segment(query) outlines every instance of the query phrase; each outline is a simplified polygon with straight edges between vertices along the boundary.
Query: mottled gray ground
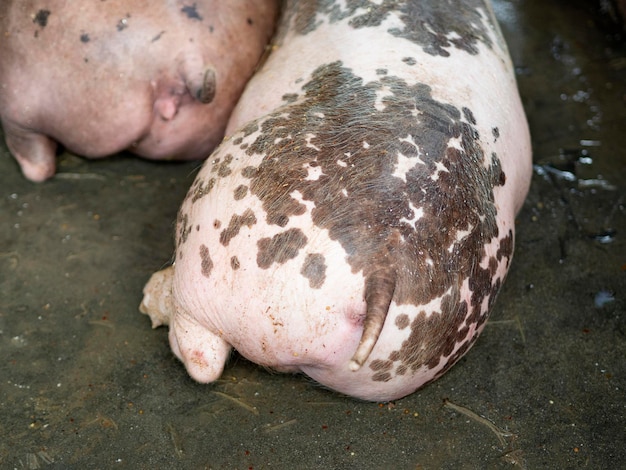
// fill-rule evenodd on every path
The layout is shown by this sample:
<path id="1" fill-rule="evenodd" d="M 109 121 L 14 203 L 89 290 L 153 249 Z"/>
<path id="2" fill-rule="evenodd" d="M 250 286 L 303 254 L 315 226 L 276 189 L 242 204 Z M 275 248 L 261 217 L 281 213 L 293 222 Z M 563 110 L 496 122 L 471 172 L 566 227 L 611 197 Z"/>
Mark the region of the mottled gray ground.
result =
<path id="1" fill-rule="evenodd" d="M 516 258 L 492 317 L 476 346 L 446 376 L 416 394 L 389 404 L 362 403 L 321 389 L 300 376 L 273 375 L 236 356 L 219 382 L 212 385 L 195 384 L 169 350 L 166 329 L 151 330 L 148 318 L 137 313 L 144 282 L 170 257 L 175 212 L 195 174 L 196 164 L 156 164 L 123 156 L 94 163 L 64 153 L 57 177 L 38 186 L 25 181 L 4 146 L 0 144 L 0 468 L 337 468 L 459 469 L 554 468 L 624 468 L 626 464 L 626 143 L 626 45 L 589 1 L 499 0 L 495 4 L 517 68 L 519 84 L 533 135 L 535 170 L 530 195 L 518 218 Z"/>

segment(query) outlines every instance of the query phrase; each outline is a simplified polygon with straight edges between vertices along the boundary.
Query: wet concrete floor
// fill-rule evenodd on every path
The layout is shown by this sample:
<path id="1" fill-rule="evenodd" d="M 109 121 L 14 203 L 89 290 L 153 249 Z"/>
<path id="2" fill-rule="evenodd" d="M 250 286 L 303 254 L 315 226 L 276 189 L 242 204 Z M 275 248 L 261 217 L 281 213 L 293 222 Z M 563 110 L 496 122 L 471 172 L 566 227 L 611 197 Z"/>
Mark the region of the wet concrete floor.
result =
<path id="1" fill-rule="evenodd" d="M 626 468 L 626 110 L 626 45 L 606 16 L 600 16 L 592 1 L 500 0 L 494 3 L 512 54 L 533 137 L 535 171 L 529 196 L 517 220 L 517 243 L 514 263 L 487 327 L 473 349 L 446 376 L 409 397 L 386 404 L 360 402 L 317 387 L 303 376 L 273 375 L 235 355 L 220 381 L 211 385 L 195 384 L 169 350 L 166 328 L 151 330 L 149 319 L 138 312 L 142 288 L 151 273 L 167 264 L 173 249 L 172 234 L 177 208 L 193 179 L 198 164 L 157 164 L 125 156 L 90 162 L 65 153 L 60 159 L 58 176 L 42 185 L 26 182 L 2 143 L 0 154 L 0 468 L 222 468 L 226 469 L 297 468 L 495 469 L 518 468 Z"/>

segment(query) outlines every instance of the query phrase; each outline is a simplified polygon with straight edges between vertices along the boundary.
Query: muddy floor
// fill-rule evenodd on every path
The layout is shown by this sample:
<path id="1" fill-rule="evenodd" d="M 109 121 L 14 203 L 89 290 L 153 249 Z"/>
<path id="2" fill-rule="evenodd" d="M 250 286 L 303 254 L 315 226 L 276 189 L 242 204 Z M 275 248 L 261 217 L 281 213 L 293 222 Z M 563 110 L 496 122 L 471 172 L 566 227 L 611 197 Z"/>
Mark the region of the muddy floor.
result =
<path id="1" fill-rule="evenodd" d="M 386 404 L 360 402 L 320 388 L 302 376 L 272 375 L 235 355 L 220 381 L 211 385 L 195 384 L 169 350 L 166 328 L 151 330 L 149 319 L 138 312 L 142 288 L 152 272 L 166 265 L 173 249 L 172 232 L 177 209 L 197 170 L 197 164 L 158 164 L 123 156 L 101 161 L 88 161 L 63 153 L 56 178 L 42 184 L 27 183 L 4 146 L 0 143 L 0 468 L 66 468 L 383 469 L 626 468 L 626 126 L 626 43 L 607 15 L 601 15 L 591 1 L 519 0 L 494 2 L 512 53 L 533 137 L 535 169 L 530 194 L 517 220 L 517 245 L 514 263 L 489 323 L 473 349 L 443 378 L 409 397 Z"/>

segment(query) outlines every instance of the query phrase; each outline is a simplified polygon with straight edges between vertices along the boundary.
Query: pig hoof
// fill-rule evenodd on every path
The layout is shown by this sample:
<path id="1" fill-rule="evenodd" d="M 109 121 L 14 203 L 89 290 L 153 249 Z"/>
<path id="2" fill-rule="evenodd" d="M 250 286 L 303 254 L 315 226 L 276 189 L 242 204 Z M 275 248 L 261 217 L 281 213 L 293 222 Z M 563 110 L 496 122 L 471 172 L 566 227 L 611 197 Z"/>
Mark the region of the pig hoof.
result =
<path id="1" fill-rule="evenodd" d="M 203 81 L 203 87 L 197 91 L 197 99 L 201 102 L 205 104 L 212 102 L 215 96 L 216 92 L 216 74 L 215 70 L 211 66 L 205 70 Z"/>

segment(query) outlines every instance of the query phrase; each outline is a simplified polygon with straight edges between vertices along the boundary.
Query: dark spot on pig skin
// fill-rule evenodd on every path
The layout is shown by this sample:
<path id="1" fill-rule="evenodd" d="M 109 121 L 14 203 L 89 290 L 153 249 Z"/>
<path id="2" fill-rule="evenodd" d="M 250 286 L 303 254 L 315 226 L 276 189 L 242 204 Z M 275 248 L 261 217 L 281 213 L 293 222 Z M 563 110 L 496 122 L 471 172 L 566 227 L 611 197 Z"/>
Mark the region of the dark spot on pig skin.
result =
<path id="1" fill-rule="evenodd" d="M 388 74 L 388 70 L 383 68 L 378 68 L 380 69 L 376 69 L 376 74 L 380 76 L 383 76 Z"/>
<path id="2" fill-rule="evenodd" d="M 324 256 L 318 253 L 306 255 L 307 256 L 300 272 L 303 276 L 309 280 L 309 284 L 311 288 L 318 289 L 323 286 L 326 276 L 326 270 L 327 268 Z"/>
<path id="3" fill-rule="evenodd" d="M 248 124 L 244 126 L 241 130 L 245 138 L 246 137 L 250 135 L 258 130 L 258 123 L 255 121 L 253 121 Z"/>
<path id="4" fill-rule="evenodd" d="M 298 34 L 305 35 L 314 30 L 322 23 L 333 23 L 349 18 L 349 25 L 356 29 L 370 27 L 380 27 L 391 11 L 395 11 L 403 23 L 402 27 L 390 28 L 386 31 L 393 36 L 406 39 L 418 45 L 428 54 L 446 57 L 450 55 L 446 48 L 454 47 L 473 55 L 478 53 L 477 43 L 481 42 L 490 48 L 492 44 L 490 30 L 484 23 L 481 13 L 489 15 L 488 21 L 495 24 L 495 18 L 491 17 L 491 12 L 485 11 L 485 4 L 483 0 L 469 0 L 430 2 L 385 0 L 381 2 L 370 0 L 352 0 L 344 7 L 333 0 L 319 0 L 315 2 L 298 2 L 290 14 L 294 16 L 293 27 Z M 278 36 L 285 34 L 280 30 Z"/>
<path id="5" fill-rule="evenodd" d="M 506 177 L 505 173 L 501 169 L 501 165 L 499 160 L 497 157 L 496 153 L 492 152 L 491 156 L 493 163 L 494 172 L 497 176 L 496 177 L 495 186 L 504 186 L 506 182 Z"/>
<path id="6" fill-rule="evenodd" d="M 88 43 L 90 40 L 90 38 L 88 34 L 86 33 L 84 33 L 80 35 L 80 41 L 83 43 Z"/>
<path id="7" fill-rule="evenodd" d="M 204 183 L 204 182 L 198 179 L 193 183 L 189 191 L 192 198 L 192 202 L 194 202 L 210 193 L 215 184 L 215 179 L 211 178 L 208 182 Z"/>
<path id="8" fill-rule="evenodd" d="M 286 94 L 282 96 L 283 101 L 288 102 L 286 103 L 291 103 L 296 101 L 298 97 L 298 94 L 294 93 L 289 93 L 291 94 Z"/>
<path id="9" fill-rule="evenodd" d="M 248 190 L 247 186 L 243 185 L 240 185 L 235 189 L 234 194 L 234 200 L 240 200 L 244 198 L 247 194 Z"/>
<path id="10" fill-rule="evenodd" d="M 377 371 L 382 370 L 386 370 L 391 368 L 393 364 L 391 361 L 375 360 L 371 362 L 370 367 L 372 370 Z"/>
<path id="11" fill-rule="evenodd" d="M 211 170 L 212 173 L 217 173 L 219 177 L 224 177 L 230 175 L 231 171 L 230 167 L 229 167 L 233 160 L 233 155 L 229 154 L 224 157 L 224 161 L 220 162 L 220 160 L 216 159 L 212 162 L 213 166 Z"/>
<path id="12" fill-rule="evenodd" d="M 488 269 L 488 271 L 492 277 L 496 274 L 498 266 L 498 262 L 495 257 L 491 257 L 489 260 Z"/>
<path id="13" fill-rule="evenodd" d="M 216 219 L 213 224 L 213 226 L 216 230 L 217 229 L 221 228 L 221 221 L 220 221 Z"/>
<path id="14" fill-rule="evenodd" d="M 496 142 L 500 136 L 499 128 L 498 127 L 494 127 L 492 130 L 492 133 L 494 137 L 494 142 Z"/>
<path id="15" fill-rule="evenodd" d="M 406 57 L 401 60 L 408 65 L 412 66 L 416 64 L 417 62 L 414 58 L 410 57 Z"/>
<path id="16" fill-rule="evenodd" d="M 408 315 L 406 314 L 401 314 L 396 317 L 395 323 L 397 327 L 397 328 L 401 330 L 406 328 L 409 324 L 410 319 Z"/>
<path id="17" fill-rule="evenodd" d="M 220 243 L 224 246 L 228 246 L 230 240 L 239 234 L 240 230 L 243 226 L 247 226 L 249 228 L 253 225 L 257 223 L 257 219 L 251 209 L 246 209 L 242 216 L 236 215 L 236 214 L 232 216 L 231 220 L 227 228 L 220 233 Z"/>
<path id="18" fill-rule="evenodd" d="M 383 382 L 387 382 L 391 380 L 392 378 L 391 374 L 387 372 L 378 372 L 380 373 L 376 373 L 372 376 L 372 380 L 377 381 Z"/>
<path id="19" fill-rule="evenodd" d="M 177 226 L 179 229 L 179 235 L 178 240 L 179 238 L 180 243 L 185 243 L 191 231 L 192 227 L 189 223 L 189 216 L 185 213 L 179 212 L 177 219 Z"/>
<path id="20" fill-rule="evenodd" d="M 512 259 L 512 255 L 514 250 L 514 239 L 513 234 L 511 229 L 508 234 L 504 238 L 500 239 L 500 243 L 499 248 L 496 254 L 497 260 L 500 261 L 503 257 L 507 257 L 507 267 Z"/>
<path id="21" fill-rule="evenodd" d="M 243 168 L 241 173 L 243 177 L 248 178 L 252 178 L 256 175 L 257 171 L 256 167 L 251 166 Z"/>
<path id="22" fill-rule="evenodd" d="M 268 269 L 274 263 L 282 264 L 291 259 L 295 258 L 300 250 L 306 245 L 308 239 L 304 234 L 301 229 L 293 228 L 276 235 L 271 238 L 263 238 L 257 242 L 258 247 L 257 264 L 261 269 Z"/>
<path id="23" fill-rule="evenodd" d="M 237 257 L 236 256 L 232 256 L 230 261 L 231 267 L 234 270 L 238 270 L 240 267 L 240 263 Z"/>
<path id="24" fill-rule="evenodd" d="M 392 376 L 388 371 L 392 368 L 393 364 L 391 361 L 385 361 L 377 359 L 378 360 L 373 360 L 370 364 L 371 369 L 376 372 L 373 376 L 373 380 L 385 382 L 391 380 Z"/>
<path id="25" fill-rule="evenodd" d="M 33 19 L 33 23 L 37 24 L 43 28 L 47 26 L 48 18 L 51 13 L 50 10 L 40 9 L 36 14 Z"/>
<path id="26" fill-rule="evenodd" d="M 253 20 L 251 18 L 247 18 L 247 24 L 249 25 L 253 25 Z"/>
<path id="27" fill-rule="evenodd" d="M 131 15 L 127 13 L 126 17 L 119 20 L 119 21 L 116 26 L 116 30 L 117 29 L 119 33 L 128 27 L 128 20 L 131 16 Z"/>
<path id="28" fill-rule="evenodd" d="M 161 32 L 152 38 L 151 42 L 153 42 L 153 43 L 159 40 L 165 32 L 166 31 L 161 31 Z"/>
<path id="29" fill-rule="evenodd" d="M 213 263 L 210 256 L 208 247 L 204 244 L 200 246 L 201 268 L 202 275 L 207 278 L 210 277 L 211 272 L 213 268 Z"/>
<path id="30" fill-rule="evenodd" d="M 471 110 L 463 106 L 462 111 L 465 118 L 470 124 L 474 125 L 476 124 L 476 120 Z"/>
<path id="31" fill-rule="evenodd" d="M 199 14 L 197 11 L 197 5 L 195 2 L 193 5 L 189 6 L 184 6 L 181 10 L 181 12 L 185 14 L 189 19 L 192 19 L 201 21 L 204 19 Z"/>

